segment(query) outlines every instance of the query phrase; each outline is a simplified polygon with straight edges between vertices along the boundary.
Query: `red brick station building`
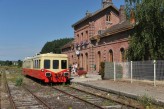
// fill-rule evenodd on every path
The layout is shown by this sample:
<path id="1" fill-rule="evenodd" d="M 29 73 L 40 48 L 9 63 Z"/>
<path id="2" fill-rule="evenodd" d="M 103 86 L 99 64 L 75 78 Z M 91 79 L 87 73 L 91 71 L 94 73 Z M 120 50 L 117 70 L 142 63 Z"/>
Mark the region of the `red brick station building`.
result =
<path id="1" fill-rule="evenodd" d="M 112 62 L 121 62 L 125 61 L 124 57 L 125 53 L 125 51 L 128 47 L 128 38 L 130 35 L 131 30 L 133 29 L 133 25 L 130 21 L 126 20 L 125 10 L 123 5 L 120 6 L 120 9 L 118 9 L 113 5 L 112 0 L 103 0 L 102 3 L 102 8 L 93 13 L 91 13 L 87 12 L 84 18 L 81 19 L 72 25 L 74 29 L 74 40 L 71 42 L 63 46 L 62 51 L 62 53 L 67 54 L 69 58 L 69 64 L 71 65 L 76 62 L 78 63 L 78 67 L 80 68 L 81 66 L 85 70 L 92 73 L 97 72 L 99 71 L 100 67 L 100 62 L 105 62 L 103 61 Z"/>

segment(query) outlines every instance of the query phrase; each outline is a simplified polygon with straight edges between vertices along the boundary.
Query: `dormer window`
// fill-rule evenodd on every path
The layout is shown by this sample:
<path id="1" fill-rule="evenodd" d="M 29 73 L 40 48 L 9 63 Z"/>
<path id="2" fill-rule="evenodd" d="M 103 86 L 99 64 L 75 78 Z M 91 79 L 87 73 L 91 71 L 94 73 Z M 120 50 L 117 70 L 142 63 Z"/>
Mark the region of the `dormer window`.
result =
<path id="1" fill-rule="evenodd" d="M 106 21 L 109 22 L 111 21 L 111 14 L 110 13 L 106 15 Z"/>

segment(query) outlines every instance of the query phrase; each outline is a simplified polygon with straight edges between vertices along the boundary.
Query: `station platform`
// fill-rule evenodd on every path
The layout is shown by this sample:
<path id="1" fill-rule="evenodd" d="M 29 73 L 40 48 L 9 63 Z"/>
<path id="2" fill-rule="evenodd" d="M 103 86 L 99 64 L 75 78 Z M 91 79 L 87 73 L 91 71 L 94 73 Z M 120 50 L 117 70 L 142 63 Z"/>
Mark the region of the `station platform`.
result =
<path id="1" fill-rule="evenodd" d="M 125 81 L 118 80 L 120 81 L 107 80 L 103 80 L 101 79 L 101 75 L 95 74 L 87 74 L 86 77 L 73 76 L 70 78 L 72 78 L 71 82 L 75 83 L 79 83 L 84 85 L 96 88 L 107 91 L 113 93 L 118 94 L 132 98 L 137 99 L 138 99 L 139 96 L 145 96 L 152 99 L 152 103 L 153 101 L 156 105 L 157 104 L 164 106 L 164 85 L 161 85 L 154 87 L 153 84 L 141 82 L 136 82 L 130 83 L 130 81 Z"/>

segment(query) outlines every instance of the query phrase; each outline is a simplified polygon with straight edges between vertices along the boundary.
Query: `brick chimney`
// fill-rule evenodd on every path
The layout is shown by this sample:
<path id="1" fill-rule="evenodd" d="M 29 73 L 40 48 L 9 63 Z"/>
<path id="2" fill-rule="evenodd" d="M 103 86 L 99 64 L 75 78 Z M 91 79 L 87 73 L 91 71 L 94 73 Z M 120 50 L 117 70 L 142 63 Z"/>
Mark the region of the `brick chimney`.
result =
<path id="1" fill-rule="evenodd" d="M 135 14 L 133 10 L 131 10 L 130 15 L 130 23 L 133 24 L 135 23 Z"/>
<path id="2" fill-rule="evenodd" d="M 113 4 L 112 0 L 102 0 L 102 7 L 104 8 L 110 5 L 114 5 Z"/>
<path id="3" fill-rule="evenodd" d="M 93 13 L 90 13 L 87 9 L 86 14 L 86 16 L 89 16 Z"/>
<path id="4" fill-rule="evenodd" d="M 119 14 L 120 22 L 122 22 L 126 21 L 126 18 L 125 9 L 124 5 L 120 5 Z"/>

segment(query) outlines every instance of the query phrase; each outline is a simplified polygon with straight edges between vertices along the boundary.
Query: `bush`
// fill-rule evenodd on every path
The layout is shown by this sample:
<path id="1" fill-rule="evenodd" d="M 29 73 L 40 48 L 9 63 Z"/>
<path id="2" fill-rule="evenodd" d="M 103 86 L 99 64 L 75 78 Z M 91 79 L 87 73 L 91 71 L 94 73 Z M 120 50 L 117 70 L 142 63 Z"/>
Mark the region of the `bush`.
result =
<path id="1" fill-rule="evenodd" d="M 16 84 L 15 85 L 17 86 L 21 86 L 23 82 L 23 77 L 18 77 L 16 80 Z"/>

